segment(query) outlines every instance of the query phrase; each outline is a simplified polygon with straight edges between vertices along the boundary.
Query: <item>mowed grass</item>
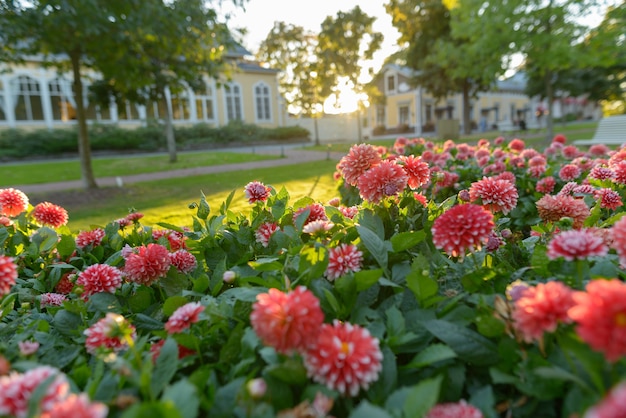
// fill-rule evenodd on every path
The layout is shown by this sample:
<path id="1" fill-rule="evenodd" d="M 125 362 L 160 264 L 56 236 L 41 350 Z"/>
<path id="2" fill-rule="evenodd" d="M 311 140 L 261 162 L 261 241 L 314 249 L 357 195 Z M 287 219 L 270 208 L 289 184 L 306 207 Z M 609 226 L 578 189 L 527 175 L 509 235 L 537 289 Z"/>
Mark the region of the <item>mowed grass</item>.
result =
<path id="1" fill-rule="evenodd" d="M 266 155 L 216 151 L 201 151 L 190 153 L 178 153 L 178 161 L 170 164 L 168 155 L 119 156 L 106 158 L 96 158 L 92 160 L 92 164 L 95 177 L 124 176 L 145 173 L 169 171 L 180 169 L 255 161 L 281 158 L 276 155 Z M 8 187 L 16 185 L 39 184 L 53 182 L 80 180 L 80 164 L 77 159 L 58 161 L 44 161 L 0 164 L 0 187 Z"/>
<path id="2" fill-rule="evenodd" d="M 230 193 L 235 191 L 231 209 L 236 212 L 249 212 L 250 206 L 244 196 L 243 189 L 248 182 L 258 180 L 279 190 L 284 186 L 290 194 L 290 204 L 303 197 L 307 196 L 317 201 L 324 202 L 337 195 L 337 185 L 333 178 L 336 161 L 325 160 L 295 165 L 207 175 L 154 181 L 134 184 L 122 189 L 112 188 L 98 190 L 95 198 L 84 191 L 29 196 L 33 204 L 45 200 L 59 204 L 62 199 L 62 206 L 68 211 L 70 220 L 68 226 L 73 231 L 88 229 L 95 225 L 102 226 L 115 219 L 123 217 L 133 208 L 145 215 L 142 221 L 145 225 L 155 225 L 161 221 L 180 226 L 191 226 L 196 210 L 189 209 L 189 205 L 194 202 L 199 202 L 200 196 L 204 193 L 213 213 L 217 212 Z"/>

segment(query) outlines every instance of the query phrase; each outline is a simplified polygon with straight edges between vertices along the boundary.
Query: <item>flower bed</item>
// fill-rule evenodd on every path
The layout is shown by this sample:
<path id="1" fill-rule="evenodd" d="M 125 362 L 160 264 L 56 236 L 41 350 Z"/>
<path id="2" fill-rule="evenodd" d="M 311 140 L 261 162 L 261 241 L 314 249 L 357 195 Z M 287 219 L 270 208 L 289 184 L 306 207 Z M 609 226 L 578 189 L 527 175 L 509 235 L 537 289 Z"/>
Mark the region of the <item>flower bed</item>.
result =
<path id="1" fill-rule="evenodd" d="M 142 226 L 140 212 L 73 236 L 68 230 L 66 210 L 50 202 L 32 206 L 20 190 L 0 189 L 0 416 L 89 417 L 136 417 L 149 415 L 175 417 L 609 417 L 622 416 L 626 399 L 626 286 L 623 282 L 626 259 L 626 220 L 622 218 L 626 171 L 626 151 L 594 146 L 584 153 L 559 136 L 542 152 L 526 147 L 522 140 L 436 145 L 421 139 L 399 138 L 390 150 L 363 144 L 354 146 L 337 166 L 340 196 L 324 204 L 307 198 L 291 203 L 288 192 L 254 181 L 244 187 L 251 209 L 246 215 L 228 210 L 233 194 L 217 210 L 209 208 L 203 196 L 191 208 L 194 212 L 192 229 L 166 224 Z"/>

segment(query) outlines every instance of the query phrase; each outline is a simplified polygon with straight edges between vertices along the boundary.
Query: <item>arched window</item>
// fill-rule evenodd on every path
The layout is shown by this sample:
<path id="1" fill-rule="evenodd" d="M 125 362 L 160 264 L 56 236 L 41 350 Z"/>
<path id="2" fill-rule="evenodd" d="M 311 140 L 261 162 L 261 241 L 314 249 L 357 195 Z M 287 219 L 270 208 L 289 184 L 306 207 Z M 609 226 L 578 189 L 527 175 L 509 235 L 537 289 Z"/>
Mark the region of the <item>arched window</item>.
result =
<path id="1" fill-rule="evenodd" d="M 212 87 L 205 84 L 205 89 L 195 91 L 196 103 L 196 109 L 197 117 L 198 121 L 214 121 L 215 119 L 214 103 L 215 99 Z"/>
<path id="2" fill-rule="evenodd" d="M 53 120 L 58 121 L 67 121 L 76 119 L 75 102 L 73 93 L 71 87 L 71 83 L 67 79 L 61 78 L 52 79 L 48 84 L 48 86 L 50 97 Z"/>
<path id="3" fill-rule="evenodd" d="M 226 106 L 227 121 L 236 120 L 243 120 L 242 97 L 241 93 L 241 89 L 239 85 L 235 83 L 231 83 L 224 86 Z"/>
<path id="4" fill-rule="evenodd" d="M 257 122 L 270 122 L 272 118 L 271 113 L 271 97 L 270 90 L 269 86 L 265 83 L 257 83 L 254 87 L 254 93 L 255 113 Z"/>
<path id="5" fill-rule="evenodd" d="M 21 120 L 34 121 L 43 121 L 44 119 L 41 96 L 40 86 L 38 81 L 26 75 L 22 75 L 15 78 L 10 82 L 11 92 L 14 96 L 15 112 L 15 119 L 19 121 Z"/>

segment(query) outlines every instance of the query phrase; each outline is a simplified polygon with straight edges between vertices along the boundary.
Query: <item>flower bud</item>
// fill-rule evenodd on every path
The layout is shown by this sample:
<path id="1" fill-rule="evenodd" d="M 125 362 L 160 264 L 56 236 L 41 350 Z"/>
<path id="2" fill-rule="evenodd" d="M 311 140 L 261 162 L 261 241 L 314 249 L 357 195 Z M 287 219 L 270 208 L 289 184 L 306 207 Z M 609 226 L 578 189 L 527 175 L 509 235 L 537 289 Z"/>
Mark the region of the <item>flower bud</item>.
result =
<path id="1" fill-rule="evenodd" d="M 232 284 L 235 280 L 237 276 L 236 272 L 230 270 L 223 272 L 223 281 L 228 284 Z"/>
<path id="2" fill-rule="evenodd" d="M 253 399 L 258 399 L 262 398 L 265 394 L 267 389 L 267 384 L 264 379 L 260 378 L 250 380 L 247 384 L 247 388 L 248 392 Z"/>

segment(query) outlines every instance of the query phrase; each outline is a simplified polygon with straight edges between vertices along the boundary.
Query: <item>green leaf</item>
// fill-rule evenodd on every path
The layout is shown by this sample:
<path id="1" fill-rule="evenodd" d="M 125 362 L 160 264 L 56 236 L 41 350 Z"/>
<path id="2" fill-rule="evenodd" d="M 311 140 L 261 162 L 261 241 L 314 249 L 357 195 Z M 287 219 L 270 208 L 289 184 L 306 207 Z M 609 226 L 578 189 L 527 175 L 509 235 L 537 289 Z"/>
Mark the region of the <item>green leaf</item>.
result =
<path id="1" fill-rule="evenodd" d="M 582 388 L 590 392 L 594 392 L 591 388 L 584 380 L 568 371 L 557 366 L 551 366 L 549 367 L 539 367 L 534 369 L 534 373 L 539 376 L 549 379 L 554 379 L 566 381 L 570 381 L 577 384 Z"/>
<path id="2" fill-rule="evenodd" d="M 122 313 L 122 307 L 119 301 L 115 295 L 107 292 L 100 292 L 90 296 L 87 304 L 89 311 L 101 312 L 105 313 L 112 312 L 120 314 Z"/>
<path id="3" fill-rule="evenodd" d="M 178 367 L 178 346 L 174 339 L 168 338 L 162 347 L 159 355 L 157 358 L 150 384 L 151 392 L 153 396 L 158 396 L 169 383 L 173 377 Z"/>
<path id="4" fill-rule="evenodd" d="M 429 320 L 423 322 L 424 327 L 437 338 L 454 350 L 459 357 L 468 362 L 478 365 L 486 365 L 495 364 L 498 360 L 498 352 L 495 344 L 478 333 L 466 327 L 457 325 L 457 324 L 443 320 Z"/>
<path id="5" fill-rule="evenodd" d="M 420 271 L 412 270 L 406 277 L 407 285 L 421 305 L 424 305 L 426 300 L 438 294 L 438 285 L 436 281 L 431 279 L 427 271 Z"/>
<path id="6" fill-rule="evenodd" d="M 163 401 L 170 401 L 174 403 L 176 409 L 183 418 L 196 418 L 198 415 L 198 411 L 200 403 L 196 387 L 186 379 L 183 379 L 167 387 L 164 392 L 162 398 Z"/>
<path id="7" fill-rule="evenodd" d="M 57 233 L 53 229 L 46 227 L 41 227 L 32 235 L 31 241 L 37 245 L 39 252 L 47 252 L 53 249 L 57 245 L 58 241 L 58 237 Z"/>
<path id="8" fill-rule="evenodd" d="M 392 418 L 392 415 L 391 415 L 383 409 L 379 407 L 372 404 L 365 400 L 359 403 L 358 407 L 356 408 L 350 413 L 349 418 Z"/>
<path id="9" fill-rule="evenodd" d="M 328 259 L 327 254 L 328 250 L 324 247 L 304 247 L 300 253 L 300 261 L 298 271 L 301 275 L 308 271 L 308 277 L 312 279 L 321 277 L 324 273 L 328 264 Z"/>
<path id="10" fill-rule="evenodd" d="M 126 299 L 129 308 L 132 312 L 136 313 L 145 311 L 151 305 L 153 301 L 153 297 L 151 288 L 143 286 L 136 288 L 136 290 Z"/>
<path id="11" fill-rule="evenodd" d="M 378 279 L 382 277 L 383 273 L 383 269 L 376 269 L 372 270 L 362 270 L 354 274 L 355 279 L 356 283 L 356 287 L 357 291 L 363 291 L 368 289 L 376 283 Z"/>
<path id="12" fill-rule="evenodd" d="M 61 259 L 65 259 L 71 256 L 76 249 L 76 245 L 74 237 L 70 235 L 62 235 L 57 245 L 57 250 Z"/>
<path id="13" fill-rule="evenodd" d="M 248 265 L 257 271 L 265 272 L 272 271 L 281 271 L 284 267 L 282 263 L 278 261 L 277 262 L 278 258 L 272 257 L 268 258 L 262 258 L 255 260 L 257 261 L 252 261 L 248 262 Z"/>
<path id="14" fill-rule="evenodd" d="M 442 376 L 438 376 L 434 378 L 424 380 L 412 387 L 403 407 L 404 417 L 410 417 L 421 418 L 437 403 L 441 387 L 442 380 Z"/>
<path id="15" fill-rule="evenodd" d="M 121 416 L 121 418 L 185 418 L 176 408 L 175 404 L 172 402 L 156 402 L 148 402 L 136 403 L 126 410 Z"/>
<path id="16" fill-rule="evenodd" d="M 83 327 L 83 322 L 80 316 L 74 313 L 69 312 L 65 310 L 59 310 L 54 317 L 54 324 L 56 329 L 62 334 L 66 336 L 75 336 L 80 333 L 80 329 Z"/>
<path id="17" fill-rule="evenodd" d="M 299 386 L 305 384 L 307 380 L 307 372 L 301 360 L 297 360 L 292 357 L 283 362 L 268 366 L 266 369 L 267 374 L 275 378 L 291 385 Z"/>
<path id="18" fill-rule="evenodd" d="M 383 269 L 387 269 L 388 259 L 388 254 L 386 246 L 383 240 L 379 238 L 377 234 L 373 232 L 369 229 L 362 226 L 357 225 L 356 228 L 360 236 L 362 241 L 365 246 Z"/>
<path id="19" fill-rule="evenodd" d="M 408 368 L 421 368 L 432 365 L 437 362 L 452 359 L 457 357 L 457 355 L 448 345 L 436 343 L 429 346 L 417 354 L 405 367 Z"/>
<path id="20" fill-rule="evenodd" d="M 478 408 L 482 411 L 485 418 L 497 418 L 498 416 L 494 408 L 496 401 L 495 396 L 493 392 L 493 388 L 488 385 L 472 393 L 469 402 L 472 405 Z"/>
<path id="21" fill-rule="evenodd" d="M 184 305 L 188 302 L 188 299 L 182 296 L 173 296 L 168 298 L 167 298 L 163 304 L 163 314 L 169 317 L 173 314 L 175 310 Z"/>
<path id="22" fill-rule="evenodd" d="M 322 289 L 326 300 L 334 311 L 335 313 L 339 313 L 341 308 L 338 301 L 337 300 L 333 293 L 329 290 L 325 288 L 323 289 Z"/>
<path id="23" fill-rule="evenodd" d="M 357 215 L 355 221 L 359 226 L 364 227 L 368 229 L 374 233 L 381 241 L 384 240 L 385 232 L 384 225 L 381 218 L 375 214 L 372 210 L 366 209 L 360 211 Z"/>
<path id="24" fill-rule="evenodd" d="M 411 231 L 403 232 L 393 235 L 390 240 L 394 251 L 397 252 L 403 251 L 413 247 L 424 240 L 426 236 L 425 231 L 421 230 L 417 231 Z"/>

